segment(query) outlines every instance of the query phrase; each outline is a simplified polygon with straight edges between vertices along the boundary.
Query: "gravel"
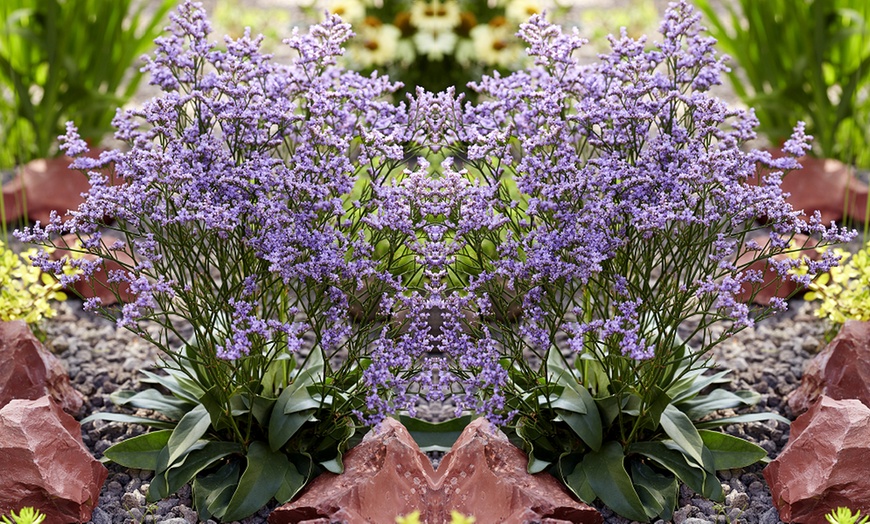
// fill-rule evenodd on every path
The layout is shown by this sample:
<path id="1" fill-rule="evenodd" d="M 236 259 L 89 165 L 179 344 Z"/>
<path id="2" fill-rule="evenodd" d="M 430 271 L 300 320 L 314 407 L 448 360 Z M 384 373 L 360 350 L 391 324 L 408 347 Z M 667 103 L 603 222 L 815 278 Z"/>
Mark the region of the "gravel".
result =
<path id="1" fill-rule="evenodd" d="M 49 348 L 68 365 L 72 383 L 86 398 L 81 418 L 96 412 L 117 410 L 108 396 L 120 389 L 137 389 L 137 370 L 153 368 L 159 359 L 156 349 L 126 331 L 117 329 L 111 322 L 81 311 L 79 301 L 72 300 L 58 305 L 58 317 L 45 322 Z M 792 417 L 784 398 L 799 384 L 804 363 L 823 346 L 826 324 L 812 316 L 812 306 L 800 300 L 792 300 L 790 312 L 760 322 L 753 328 L 742 331 L 716 348 L 714 357 L 717 367 L 733 369 L 734 388 L 755 390 L 762 396 L 758 408 Z M 740 471 L 722 471 L 719 475 L 726 497 L 723 504 L 703 499 L 686 487 L 681 488 L 678 509 L 673 518 L 675 524 L 727 523 L 734 524 L 775 524 L 780 522 L 772 503 L 769 489 L 761 473 L 764 465 L 755 465 Z M 109 475 L 91 519 L 92 524 L 127 524 L 131 523 L 194 524 L 199 521 L 192 508 L 190 488 L 186 487 L 170 499 L 147 504 L 145 498 L 152 472 L 130 470 L 108 463 Z M 727 427 L 728 432 L 756 443 L 767 450 L 771 460 L 780 453 L 788 440 L 788 426 L 771 421 Z M 111 444 L 141 433 L 143 427 L 98 421 L 83 425 L 83 441 L 98 459 Z M 607 524 L 627 524 L 631 522 L 599 506 Z M 264 523 L 271 508 L 265 508 L 260 513 L 240 522 L 244 524 Z"/>

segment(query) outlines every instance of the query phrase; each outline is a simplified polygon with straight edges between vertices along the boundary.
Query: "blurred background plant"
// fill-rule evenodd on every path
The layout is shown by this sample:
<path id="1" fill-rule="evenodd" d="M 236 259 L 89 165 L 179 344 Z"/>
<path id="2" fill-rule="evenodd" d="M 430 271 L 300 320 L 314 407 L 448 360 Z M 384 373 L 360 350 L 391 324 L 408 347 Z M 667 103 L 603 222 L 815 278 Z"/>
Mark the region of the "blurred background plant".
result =
<path id="1" fill-rule="evenodd" d="M 95 143 L 112 130 L 111 122 L 117 108 L 125 104 L 138 89 L 141 73 L 133 66 L 140 55 L 149 50 L 161 29 L 168 10 L 175 4 L 174 0 L 150 2 L 134 0 L 3 0 L 0 7 L 0 169 L 56 154 L 56 137 L 64 132 L 64 122 L 72 120 L 78 121 L 83 137 Z"/>
<path id="2" fill-rule="evenodd" d="M 861 250 L 854 254 L 842 248 L 835 248 L 834 252 L 841 257 L 840 265 L 817 277 L 809 286 L 810 291 L 805 295 L 805 300 L 821 300 L 816 312 L 817 317 L 826 318 L 835 324 L 837 328 L 848 320 L 870 321 L 870 241 Z"/>
<path id="3" fill-rule="evenodd" d="M 53 277 L 32 266 L 31 259 L 36 253 L 38 249 L 30 249 L 21 253 L 16 253 L 0 241 L 0 321 L 23 320 L 29 324 L 38 337 L 43 338 L 41 331 L 37 325 L 42 319 L 55 317 L 55 312 L 50 303 L 53 300 L 59 301 L 66 300 L 67 296 L 62 291 L 60 283 Z"/>
<path id="4" fill-rule="evenodd" d="M 568 12 L 572 3 L 568 0 L 489 0 L 485 2 L 469 0 L 402 0 L 396 1 L 362 0 L 330 0 L 314 2 L 308 9 L 309 14 L 322 14 L 324 9 L 351 23 L 356 36 L 349 44 L 345 55 L 345 67 L 366 73 L 378 70 L 405 84 L 404 92 L 414 93 L 416 85 L 433 92 L 439 92 L 456 85 L 457 92 L 472 93 L 466 87 L 467 83 L 495 70 L 505 73 L 522 68 L 526 62 L 524 47 L 515 35 L 520 25 L 532 15 L 546 11 L 550 18 L 558 17 Z"/>
<path id="5" fill-rule="evenodd" d="M 729 76 L 733 90 L 748 106 L 754 107 L 760 123 L 759 131 L 776 146 L 786 139 L 794 122 L 799 120 L 807 122 L 807 132 L 814 136 L 814 152 L 819 156 L 837 159 L 860 168 L 870 168 L 870 75 L 870 33 L 868 29 L 869 4 L 864 0 L 769 0 L 763 1 L 747 0 L 725 3 L 708 0 L 697 0 L 697 4 L 705 14 L 712 36 L 718 40 L 720 49 L 734 59 Z"/>

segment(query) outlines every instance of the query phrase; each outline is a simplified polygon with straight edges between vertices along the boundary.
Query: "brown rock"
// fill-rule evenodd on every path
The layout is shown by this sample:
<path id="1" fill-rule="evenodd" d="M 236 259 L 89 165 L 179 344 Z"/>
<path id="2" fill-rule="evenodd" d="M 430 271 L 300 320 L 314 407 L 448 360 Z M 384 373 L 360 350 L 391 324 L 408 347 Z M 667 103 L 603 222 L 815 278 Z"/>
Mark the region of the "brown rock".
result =
<path id="1" fill-rule="evenodd" d="M 300 523 L 321 518 L 349 523 L 392 523 L 397 515 L 404 515 L 419 509 L 421 522 L 439 524 L 450 521 L 450 510 L 456 510 L 466 515 L 476 515 L 479 522 L 522 523 L 530 521 L 560 523 L 599 523 L 603 520 L 596 510 L 572 499 L 554 477 L 544 474 L 531 475 L 526 472 L 527 457 L 500 432 L 482 418 L 471 423 L 461 435 L 436 472 L 406 430 L 398 421 L 387 419 L 377 433 L 372 433 L 345 456 L 345 474 L 338 475 L 326 473 L 317 478 L 296 501 L 276 509 L 269 517 L 270 524 Z"/>
<path id="2" fill-rule="evenodd" d="M 549 474 L 530 474 L 526 471 L 528 456 L 511 443 L 505 435 L 483 418 L 475 420 L 465 429 L 451 449 L 443 458 L 438 470 L 446 500 L 445 510 L 454 509 L 464 514 L 478 516 L 478 522 L 521 523 L 542 521 L 549 518 L 557 522 L 576 523 L 601 523 L 603 519 L 597 510 L 573 499 L 559 482 Z"/>
<path id="3" fill-rule="evenodd" d="M 767 260 L 758 260 L 749 265 L 745 270 L 757 270 L 763 272 L 763 283 L 750 285 L 744 282 L 742 292 L 738 298 L 743 302 L 752 302 L 766 306 L 773 297 L 786 298 L 790 297 L 799 291 L 798 284 L 793 281 L 787 279 L 783 281 L 778 274 L 771 268 Z M 813 247 L 817 246 L 817 241 L 801 234 L 796 234 L 792 240 L 792 245 Z M 748 263 L 756 256 L 757 252 L 750 251 L 745 253 L 737 259 L 736 266 L 740 267 Z M 820 258 L 820 253 L 815 250 L 807 250 L 803 254 L 816 261 Z M 789 257 L 785 254 L 780 254 L 772 257 L 773 260 L 782 261 Z M 752 291 L 753 286 L 758 286 L 759 290 L 753 298 Z M 757 241 L 763 245 L 767 238 L 761 238 Z"/>
<path id="4" fill-rule="evenodd" d="M 781 521 L 814 524 L 827 522 L 824 515 L 837 507 L 845 506 L 865 514 L 870 513 L 870 478 L 867 461 L 870 456 L 870 409 L 856 399 L 837 400 L 824 396 L 805 413 L 792 423 L 789 441 L 782 453 L 766 467 L 763 473 L 770 487 L 774 505 L 778 508 Z"/>
<path id="5" fill-rule="evenodd" d="M 798 159 L 803 168 L 785 174 L 781 186 L 782 190 L 790 194 L 787 200 L 795 210 L 803 210 L 807 216 L 811 216 L 816 209 L 820 211 L 823 223 L 828 224 L 832 221 L 838 221 L 846 216 L 857 222 L 865 222 L 868 198 L 868 186 L 854 176 L 854 169 L 841 162 L 831 159 L 820 159 L 806 156 Z M 773 149 L 769 152 L 776 158 L 783 156 L 782 150 Z"/>
<path id="6" fill-rule="evenodd" d="M 14 399 L 37 399 L 46 395 L 50 396 L 68 413 L 77 414 L 82 407 L 83 401 L 81 394 L 71 386 L 68 374 L 61 362 L 45 348 L 33 334 L 24 321 L 0 322 L 0 360 L 3 364 L 0 368 L 0 408 Z"/>
<path id="7" fill-rule="evenodd" d="M 8 183 L 3 185 L 3 193 L 6 220 L 11 222 L 22 217 L 44 224 L 48 223 L 50 212 L 55 209 L 61 217 L 69 210 L 76 210 L 85 199 L 80 195 L 89 191 L 91 185 L 86 175 L 78 171 L 69 169 L 72 158 L 64 156 L 51 159 L 40 159 L 32 161 L 20 168 L 16 177 Z M 95 157 L 99 155 L 100 150 L 92 150 L 87 156 Z"/>
<path id="8" fill-rule="evenodd" d="M 403 425 L 395 419 L 387 418 L 379 429 L 368 434 L 361 443 L 346 454 L 343 461 L 345 470 L 342 476 L 324 472 L 308 486 L 298 499 L 273 511 L 269 518 L 270 524 L 298 523 L 325 517 L 331 521 L 340 521 L 350 523 L 394 523 L 396 515 L 405 515 L 416 510 L 421 510 L 421 518 L 428 515 L 426 506 L 430 503 L 429 482 L 436 475 L 428 458 L 421 451 Z"/>
<path id="9" fill-rule="evenodd" d="M 866 406 L 870 406 L 870 322 L 846 321 L 838 334 L 826 347 L 807 364 L 800 386 L 789 396 L 788 403 L 793 412 L 797 414 L 804 412 L 822 395 L 835 399 L 857 399 Z"/>
<path id="10" fill-rule="evenodd" d="M 0 461 L 3 465 L 3 473 L 0 477 L 0 513 L 4 514 L 30 505 L 48 516 L 44 522 L 55 524 L 79 522 L 87 522 L 98 501 L 100 490 L 108 475 L 106 468 L 92 456 L 82 442 L 80 424 L 46 396 L 36 400 L 13 400 L 0 410 Z"/>
<path id="11" fill-rule="evenodd" d="M 104 260 L 100 271 L 94 274 L 90 280 L 81 279 L 74 284 L 74 290 L 76 294 L 84 298 L 99 297 L 103 306 L 115 304 L 120 296 L 121 302 L 130 302 L 133 298 L 128 283 L 110 284 L 117 287 L 118 297 L 111 289 L 107 279 L 110 271 L 125 270 L 123 266 L 117 262 L 109 260 Z M 78 249 L 79 244 L 77 236 L 73 234 L 63 235 L 58 245 Z M 131 266 L 136 263 L 127 251 L 113 251 L 114 255 L 123 263 Z M 52 259 L 58 260 L 65 256 L 71 255 L 71 250 L 58 248 L 51 255 Z M 103 245 L 110 246 L 118 239 L 109 235 L 103 235 L 102 239 Z M 100 257 L 92 254 L 80 255 L 89 260 L 95 260 Z"/>

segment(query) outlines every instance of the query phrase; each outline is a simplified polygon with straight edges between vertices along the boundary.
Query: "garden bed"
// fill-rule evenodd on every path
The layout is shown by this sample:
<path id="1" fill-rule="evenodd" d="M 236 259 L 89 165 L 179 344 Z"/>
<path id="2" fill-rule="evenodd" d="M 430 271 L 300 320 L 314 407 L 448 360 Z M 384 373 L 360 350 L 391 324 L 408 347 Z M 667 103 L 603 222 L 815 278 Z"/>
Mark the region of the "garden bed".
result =
<path id="1" fill-rule="evenodd" d="M 116 409 L 108 398 L 117 389 L 138 389 L 138 370 L 151 368 L 159 357 L 154 348 L 103 319 L 82 311 L 80 301 L 71 300 L 57 306 L 59 316 L 45 322 L 49 347 L 68 365 L 73 385 L 86 397 L 82 417 L 98 412 Z M 715 350 L 717 367 L 733 369 L 734 387 L 754 390 L 762 395 L 758 408 L 790 417 L 785 398 L 799 383 L 804 364 L 823 344 L 826 324 L 812 315 L 813 305 L 797 298 L 790 303 L 790 311 L 763 321 L 755 327 L 739 333 Z M 180 524 L 197 522 L 191 503 L 189 487 L 185 487 L 176 496 L 150 505 L 145 503 L 145 494 L 152 472 L 131 471 L 114 464 L 108 464 L 110 475 L 102 490 L 99 503 L 92 516 L 93 524 L 162 523 Z M 725 505 L 705 500 L 683 487 L 674 523 L 729 522 L 735 524 L 775 524 L 780 522 L 761 472 L 763 465 L 756 465 L 741 471 L 721 472 L 720 479 L 726 494 Z M 770 458 L 775 458 L 787 442 L 789 429 L 775 422 L 729 426 L 727 431 L 756 443 L 767 450 Z M 111 445 L 143 431 L 140 427 L 98 421 L 83 426 L 83 440 L 97 458 Z M 628 521 L 601 507 L 606 523 L 623 524 Z M 241 522 L 250 524 L 266 522 L 267 509 Z"/>

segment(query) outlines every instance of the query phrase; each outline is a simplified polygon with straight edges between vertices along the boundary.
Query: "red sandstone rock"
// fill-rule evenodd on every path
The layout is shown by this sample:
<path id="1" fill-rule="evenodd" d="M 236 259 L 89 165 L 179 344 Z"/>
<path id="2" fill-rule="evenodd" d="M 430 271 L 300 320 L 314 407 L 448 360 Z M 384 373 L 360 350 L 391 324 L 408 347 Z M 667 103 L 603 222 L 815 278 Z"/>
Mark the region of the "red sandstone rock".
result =
<path id="1" fill-rule="evenodd" d="M 56 210 L 61 217 L 69 210 L 76 210 L 85 199 L 80 195 L 91 188 L 86 174 L 68 168 L 73 159 L 65 156 L 52 159 L 41 159 L 32 161 L 22 167 L 16 177 L 10 182 L 3 185 L 3 193 L 6 221 L 12 221 L 22 217 L 47 224 L 51 210 Z M 93 157 L 99 156 L 100 150 L 93 150 L 87 154 Z"/>
<path id="2" fill-rule="evenodd" d="M 780 517 L 785 522 L 816 524 L 826 522 L 824 515 L 837 507 L 845 506 L 865 514 L 870 513 L 870 478 L 867 461 L 870 456 L 870 408 L 855 399 L 837 400 L 823 396 L 809 410 L 792 423 L 789 441 L 782 453 L 766 467 L 763 473 L 770 487 L 774 505 L 778 508 Z"/>
<path id="3" fill-rule="evenodd" d="M 326 473 L 317 478 L 296 501 L 276 509 L 269 517 L 270 524 L 299 524 L 321 518 L 349 523 L 391 523 L 397 517 L 419 509 L 421 522 L 432 524 L 449 522 L 451 510 L 478 517 L 478 522 L 522 523 L 530 521 L 569 524 L 603 522 L 600 514 L 592 508 L 574 500 L 553 477 L 545 474 L 530 475 L 526 471 L 527 457 L 502 434 L 483 419 L 472 422 L 444 458 L 437 473 L 403 426 L 393 419 L 387 419 L 377 433 L 371 434 L 345 456 L 345 474 L 338 475 Z"/>
<path id="4" fill-rule="evenodd" d="M 82 396 L 71 386 L 68 374 L 60 361 L 46 349 L 32 333 L 26 323 L 20 321 L 0 322 L 0 360 L 3 364 L 0 368 L 0 408 L 14 399 L 37 399 L 46 395 L 50 396 L 68 413 L 77 414 L 83 405 Z"/>
<path id="5" fill-rule="evenodd" d="M 466 515 L 475 515 L 481 523 L 486 522 L 513 523 L 538 522 L 549 518 L 558 522 L 575 523 L 599 523 L 604 521 L 597 510 L 573 499 L 556 479 L 548 474 L 531 475 L 526 471 L 528 456 L 510 442 L 506 436 L 482 417 L 474 421 L 465 429 L 451 449 L 443 458 L 438 470 L 446 500 L 445 509 L 454 509 Z"/>
<path id="6" fill-rule="evenodd" d="M 857 399 L 866 406 L 870 406 L 870 322 L 847 321 L 833 341 L 807 364 L 800 386 L 790 395 L 788 402 L 793 412 L 797 414 L 804 412 L 822 395 L 836 399 Z"/>
<path id="7" fill-rule="evenodd" d="M 325 517 L 331 521 L 340 521 L 350 523 L 394 523 L 396 515 L 405 515 L 416 510 L 421 510 L 421 519 L 430 515 L 426 507 L 431 501 L 428 483 L 436 475 L 428 458 L 421 451 L 403 425 L 396 420 L 387 418 L 377 431 L 369 433 L 360 444 L 346 454 L 343 461 L 345 470 L 342 476 L 324 472 L 310 484 L 298 499 L 273 511 L 268 520 L 272 524 L 298 523 Z"/>
<path id="8" fill-rule="evenodd" d="M 762 272 L 764 280 L 754 298 L 751 294 L 751 286 L 743 283 L 741 295 L 737 298 L 743 302 L 753 301 L 758 304 L 766 306 L 773 297 L 788 298 L 798 291 L 798 285 L 787 278 L 784 282 L 777 273 L 770 267 L 767 260 L 759 260 L 750 265 L 746 270 L 757 270 Z M 818 243 L 805 235 L 797 234 L 792 240 L 793 245 L 815 247 Z M 736 262 L 736 266 L 740 267 L 754 258 L 757 252 L 746 252 Z M 804 254 L 815 261 L 821 257 L 817 250 L 808 250 Z M 782 254 L 772 257 L 773 260 L 785 260 L 789 255 Z M 767 239 L 761 238 L 758 243 L 763 243 Z"/>
<path id="9" fill-rule="evenodd" d="M 838 221 L 847 216 L 858 222 L 865 222 L 868 198 L 868 186 L 856 178 L 853 173 L 854 169 L 839 161 L 830 159 L 820 159 L 812 157 L 800 157 L 802 168 L 786 174 L 781 185 L 782 190 L 790 194 L 787 200 L 797 210 L 803 210 L 807 216 L 811 216 L 816 209 L 820 211 L 823 223 L 828 224 L 832 221 Z M 769 150 L 775 158 L 783 156 L 781 150 Z"/>
<path id="10" fill-rule="evenodd" d="M 25 506 L 34 507 L 47 515 L 45 522 L 53 524 L 87 522 L 98 501 L 100 490 L 108 475 L 106 468 L 92 456 L 82 442 L 80 424 L 46 396 L 36 400 L 13 400 L 0 410 L 0 462 L 3 466 L 3 473 L 0 477 L 0 515 Z"/>
<path id="11" fill-rule="evenodd" d="M 104 261 L 101 271 L 94 274 L 90 280 L 81 279 L 74 284 L 74 289 L 77 294 L 85 298 L 99 297 L 104 306 L 115 304 L 118 300 L 114 293 L 109 289 L 107 279 L 110 271 L 125 269 L 119 263 L 112 261 Z M 116 284 L 122 302 L 129 302 L 133 297 L 130 292 L 128 283 L 121 283 L 120 285 Z M 73 248 L 78 246 L 78 239 L 74 233 L 62 236 L 62 241 L 57 245 L 65 245 Z M 133 259 L 126 251 L 113 251 L 114 255 L 123 263 L 130 265 L 135 264 Z M 56 249 L 51 255 L 52 259 L 57 260 L 72 253 L 67 249 Z M 106 246 L 111 246 L 117 239 L 109 235 L 103 235 L 102 240 Z M 97 260 L 97 256 L 91 254 L 81 255 L 88 260 Z"/>

